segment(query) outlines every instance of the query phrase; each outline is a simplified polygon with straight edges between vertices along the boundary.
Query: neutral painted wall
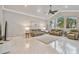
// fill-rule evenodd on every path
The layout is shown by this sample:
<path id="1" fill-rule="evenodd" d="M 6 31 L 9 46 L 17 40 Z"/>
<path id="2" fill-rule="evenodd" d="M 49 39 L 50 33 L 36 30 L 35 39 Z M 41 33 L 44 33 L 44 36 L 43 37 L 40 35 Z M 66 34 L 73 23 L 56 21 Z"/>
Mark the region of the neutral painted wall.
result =
<path id="1" fill-rule="evenodd" d="M 45 24 L 45 20 L 44 20 L 37 18 L 27 16 L 20 14 L 15 13 L 6 11 L 4 11 L 4 20 L 6 21 L 7 19 L 8 25 L 8 36 L 15 36 L 24 35 L 25 29 L 26 26 L 30 26 L 29 24 L 31 24 L 31 26 L 32 29 L 35 29 L 39 27 L 37 26 L 41 27 L 40 23 L 41 24 Z M 34 24 L 40 24 L 36 26 Z"/>

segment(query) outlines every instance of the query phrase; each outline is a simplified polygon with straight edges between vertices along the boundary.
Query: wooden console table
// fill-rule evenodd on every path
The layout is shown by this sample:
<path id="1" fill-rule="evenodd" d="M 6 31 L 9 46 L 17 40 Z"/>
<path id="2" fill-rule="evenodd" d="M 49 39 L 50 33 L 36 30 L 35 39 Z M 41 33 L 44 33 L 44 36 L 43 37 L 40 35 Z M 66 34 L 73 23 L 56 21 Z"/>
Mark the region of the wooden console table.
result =
<path id="1" fill-rule="evenodd" d="M 31 37 L 31 33 L 30 32 L 26 32 L 25 34 L 26 38 L 30 38 Z"/>

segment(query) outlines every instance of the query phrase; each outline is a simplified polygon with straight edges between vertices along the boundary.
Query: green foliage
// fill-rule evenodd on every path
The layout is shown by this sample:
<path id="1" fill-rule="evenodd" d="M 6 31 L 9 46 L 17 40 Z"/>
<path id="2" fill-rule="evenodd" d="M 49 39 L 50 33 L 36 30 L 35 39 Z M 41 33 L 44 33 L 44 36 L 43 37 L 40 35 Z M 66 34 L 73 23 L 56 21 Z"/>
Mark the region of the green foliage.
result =
<path id="1" fill-rule="evenodd" d="M 57 26 L 61 28 L 65 27 L 64 26 L 64 17 L 59 17 L 57 20 Z"/>
<path id="2" fill-rule="evenodd" d="M 76 19 L 71 17 L 68 17 L 67 20 L 67 28 L 75 28 L 76 24 Z"/>

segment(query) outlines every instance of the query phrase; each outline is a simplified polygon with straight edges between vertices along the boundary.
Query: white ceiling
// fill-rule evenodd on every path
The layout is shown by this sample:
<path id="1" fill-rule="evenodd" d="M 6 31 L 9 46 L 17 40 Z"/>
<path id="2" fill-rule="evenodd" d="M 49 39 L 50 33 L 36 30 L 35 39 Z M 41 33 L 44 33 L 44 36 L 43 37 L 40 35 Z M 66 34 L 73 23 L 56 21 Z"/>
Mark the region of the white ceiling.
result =
<path id="1" fill-rule="evenodd" d="M 26 5 L 28 6 L 20 5 L 5 5 L 4 8 L 12 10 L 21 12 L 35 16 L 42 17 L 40 18 L 48 19 L 51 15 L 50 13 L 49 15 L 47 14 L 49 9 L 49 5 Z M 52 6 L 52 10 L 79 10 L 79 5 L 54 5 L 56 6 Z"/>

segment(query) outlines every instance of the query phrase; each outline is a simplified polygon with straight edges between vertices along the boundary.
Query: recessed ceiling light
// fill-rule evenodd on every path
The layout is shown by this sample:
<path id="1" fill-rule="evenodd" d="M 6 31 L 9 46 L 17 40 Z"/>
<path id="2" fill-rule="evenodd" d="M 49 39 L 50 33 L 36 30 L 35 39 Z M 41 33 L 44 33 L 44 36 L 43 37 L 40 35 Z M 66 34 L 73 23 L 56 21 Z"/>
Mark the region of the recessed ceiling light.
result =
<path id="1" fill-rule="evenodd" d="M 65 8 L 68 8 L 68 5 L 65 5 Z"/>
<path id="2" fill-rule="evenodd" d="M 39 9 L 37 9 L 37 12 L 41 12 L 41 10 Z"/>
<path id="3" fill-rule="evenodd" d="M 24 7 L 27 7 L 27 5 L 24 5 Z"/>

